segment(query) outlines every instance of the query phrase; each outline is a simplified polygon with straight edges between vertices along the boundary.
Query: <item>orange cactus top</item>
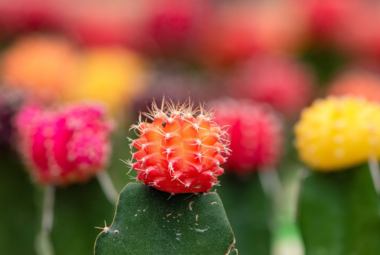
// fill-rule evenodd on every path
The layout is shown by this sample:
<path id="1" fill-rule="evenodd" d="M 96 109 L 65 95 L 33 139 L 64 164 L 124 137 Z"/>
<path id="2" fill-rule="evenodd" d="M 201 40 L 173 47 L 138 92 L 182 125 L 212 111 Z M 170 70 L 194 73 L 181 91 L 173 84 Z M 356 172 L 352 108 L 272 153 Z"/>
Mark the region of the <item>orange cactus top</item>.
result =
<path id="1" fill-rule="evenodd" d="M 143 114 L 153 122 L 151 123 L 139 121 L 138 125 L 133 125 L 132 128 L 138 131 L 140 138 L 132 141 L 131 145 L 139 150 L 133 154 L 133 159 L 138 160 L 135 163 L 129 162 L 134 169 L 138 171 L 137 179 L 160 190 L 175 194 L 178 193 L 197 193 L 210 190 L 213 186 L 218 184 L 217 177 L 225 171 L 219 166 L 226 161 L 226 157 L 221 154 L 230 154 L 229 145 L 229 136 L 225 129 L 217 125 L 212 119 L 213 111 L 207 112 L 201 107 L 194 109 L 192 104 L 177 105 L 164 101 L 160 109 L 154 102 L 151 112 Z M 199 112 L 199 116 L 193 116 Z"/>

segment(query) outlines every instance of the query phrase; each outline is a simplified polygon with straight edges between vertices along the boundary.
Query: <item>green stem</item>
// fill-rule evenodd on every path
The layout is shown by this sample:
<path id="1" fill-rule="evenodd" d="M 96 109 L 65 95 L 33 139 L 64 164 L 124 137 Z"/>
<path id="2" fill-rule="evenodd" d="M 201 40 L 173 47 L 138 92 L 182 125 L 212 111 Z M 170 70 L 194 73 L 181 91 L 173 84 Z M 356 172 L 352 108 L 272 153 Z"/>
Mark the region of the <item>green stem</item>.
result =
<path id="1" fill-rule="evenodd" d="M 118 194 L 114 186 L 110 177 L 106 171 L 101 171 L 97 176 L 97 178 L 102 189 L 107 198 L 111 204 L 116 205 L 116 204 L 118 200 Z"/>
<path id="2" fill-rule="evenodd" d="M 53 185 L 45 186 L 44 195 L 43 207 L 42 216 L 42 221 L 40 233 L 36 236 L 36 251 L 38 255 L 54 255 L 54 250 L 49 236 L 52 229 L 54 216 L 54 202 L 55 188 Z"/>
<path id="3" fill-rule="evenodd" d="M 259 170 L 258 173 L 260 182 L 262 186 L 267 197 L 270 198 L 272 197 L 280 191 L 281 191 L 282 187 L 281 182 L 276 169 L 274 167 L 272 168 L 264 168 Z"/>
<path id="4" fill-rule="evenodd" d="M 377 193 L 380 194 L 380 175 L 378 162 L 376 158 L 374 157 L 370 157 L 368 162 L 372 179 Z"/>

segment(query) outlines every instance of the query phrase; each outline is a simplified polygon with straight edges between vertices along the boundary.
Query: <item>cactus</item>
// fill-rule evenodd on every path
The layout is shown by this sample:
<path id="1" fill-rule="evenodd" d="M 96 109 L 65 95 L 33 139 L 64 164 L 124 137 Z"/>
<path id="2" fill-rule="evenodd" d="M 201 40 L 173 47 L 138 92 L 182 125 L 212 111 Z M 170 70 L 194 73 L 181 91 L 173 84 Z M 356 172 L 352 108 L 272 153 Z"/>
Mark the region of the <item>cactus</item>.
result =
<path id="1" fill-rule="evenodd" d="M 229 93 L 239 98 L 249 98 L 261 102 L 270 104 L 273 108 L 287 117 L 292 118 L 296 117 L 299 113 L 312 99 L 314 91 L 314 77 L 310 70 L 300 62 L 282 57 L 266 56 L 259 56 L 249 63 L 245 65 L 241 72 L 231 79 Z"/>
<path id="2" fill-rule="evenodd" d="M 75 74 L 71 78 L 68 85 L 62 94 L 63 100 L 67 102 L 76 102 L 84 100 L 96 100 L 101 102 L 107 106 L 108 110 L 113 116 L 118 117 L 131 100 L 133 98 L 141 93 L 145 88 L 144 83 L 145 71 L 146 73 L 144 61 L 133 52 L 120 48 L 93 48 L 85 51 L 81 56 L 81 62 Z"/>
<path id="3" fill-rule="evenodd" d="M 295 128 L 296 137 L 295 144 L 301 160 L 313 169 L 323 171 L 337 171 L 367 162 L 370 157 L 380 158 L 380 149 L 378 142 L 380 139 L 380 114 L 380 109 L 377 104 L 368 102 L 366 100 L 349 97 L 339 98 L 331 97 L 325 100 L 318 100 L 309 108 L 303 112 L 301 119 L 297 124 Z"/>
<path id="4" fill-rule="evenodd" d="M 357 69 L 352 69 L 344 72 L 339 75 L 335 79 L 330 86 L 328 90 L 328 94 L 334 96 L 348 96 L 346 95 L 361 97 L 365 98 L 370 101 L 376 102 L 380 102 L 380 79 L 379 75 L 373 72 Z"/>
<path id="5" fill-rule="evenodd" d="M 209 104 L 218 106 L 214 120 L 221 125 L 230 124 L 228 131 L 231 139 L 230 147 L 234 153 L 228 159 L 225 165 L 227 175 L 222 178 L 222 186 L 217 189 L 224 202 L 226 211 L 238 240 L 237 247 L 241 253 L 264 255 L 269 254 L 272 240 L 271 222 L 272 216 L 272 205 L 273 181 L 272 177 L 276 176 L 274 168 L 280 158 L 283 144 L 282 123 L 270 106 L 247 100 L 224 99 Z M 269 179 L 270 186 L 265 181 L 261 177 Z"/>
<path id="6" fill-rule="evenodd" d="M 95 246 L 95 255 L 110 254 L 118 255 L 123 254 L 225 254 L 238 254 L 234 247 L 235 241 L 220 199 L 216 193 L 208 193 L 198 196 L 192 196 L 188 194 L 181 194 L 174 196 L 168 200 L 169 194 L 141 184 L 130 183 L 124 189 L 120 195 L 115 217 L 111 226 L 105 226 L 97 239 Z"/>
<path id="7" fill-rule="evenodd" d="M 127 165 L 136 170 L 138 174 L 136 179 L 143 181 L 145 185 L 139 184 L 128 184 L 120 194 L 114 221 L 110 227 L 106 225 L 96 240 L 95 249 L 95 255 L 110 254 L 173 254 L 173 252 L 180 254 L 238 254 L 234 247 L 235 239 L 219 197 L 215 192 L 207 192 L 217 183 L 217 177 L 222 174 L 224 170 L 219 166 L 225 160 L 221 153 L 229 153 L 229 140 L 225 131 L 212 121 L 213 111 L 207 112 L 202 107 L 194 109 L 190 101 L 182 105 L 177 105 L 164 100 L 160 108 L 154 102 L 150 111 L 144 114 L 153 123 L 143 122 L 140 117 L 138 124 L 132 125 L 132 129 L 139 133 L 140 138 L 131 141 L 131 145 L 137 149 L 132 158 L 137 162 L 126 161 Z M 193 116 L 199 111 L 199 116 Z"/>
<path id="8" fill-rule="evenodd" d="M 19 145 L 19 150 L 35 182 L 44 187 L 44 194 L 42 214 L 41 229 L 36 239 L 36 250 L 38 254 L 55 254 L 49 237 L 53 224 L 55 188 L 56 184 L 62 186 L 74 183 L 83 182 L 96 175 L 112 204 L 112 192 L 116 193 L 112 188 L 112 184 L 107 186 L 100 174 L 107 164 L 110 150 L 109 134 L 112 129 L 113 123 L 105 118 L 104 109 L 98 105 L 82 104 L 68 107 L 55 111 L 48 111 L 32 105 L 27 106 L 19 112 L 15 118 L 15 127 L 18 133 Z"/>
<path id="9" fill-rule="evenodd" d="M 130 40 L 133 19 L 131 13 L 127 12 L 135 12 L 135 9 L 129 3 L 124 1 L 120 2 L 104 3 L 106 2 L 70 2 L 67 1 L 60 3 L 60 12 L 59 18 L 61 29 L 68 36 L 85 46 L 104 46 L 108 47 L 124 45 Z"/>
<path id="10" fill-rule="evenodd" d="M 184 58 L 186 59 L 194 57 L 194 49 L 199 35 L 199 31 L 208 19 L 211 13 L 210 3 L 205 1 L 186 1 L 164 0 L 148 0 L 145 4 L 144 14 L 137 24 L 136 33 L 132 39 L 132 45 L 146 55 L 161 58 Z"/>
<path id="11" fill-rule="evenodd" d="M 371 103 L 361 99 L 348 97 L 340 98 L 331 97 L 327 99 L 315 102 L 311 107 L 303 112 L 302 117 L 295 129 L 296 137 L 295 143 L 302 161 L 308 165 L 312 171 L 308 171 L 302 182 L 302 187 L 299 200 L 299 208 L 298 221 L 305 246 L 306 255 L 331 254 L 357 254 L 374 255 L 380 253 L 380 217 L 378 213 L 379 203 L 380 180 L 377 160 L 380 155 L 380 150 L 377 142 L 380 137 L 380 108 L 377 104 Z"/>
<path id="12" fill-rule="evenodd" d="M 139 150 L 133 154 L 133 159 L 138 161 L 131 166 L 139 172 L 137 178 L 146 184 L 154 187 L 160 190 L 174 194 L 183 193 L 194 193 L 205 192 L 209 190 L 218 183 L 216 178 L 225 171 L 219 166 L 227 160 L 222 154 L 229 154 L 229 140 L 228 135 L 225 130 L 213 122 L 211 122 L 213 112 L 206 113 L 201 106 L 200 113 L 196 118 L 194 115 L 199 109 L 193 109 L 192 105 L 182 105 L 166 104 L 167 110 L 168 111 L 164 112 L 165 101 L 163 100 L 161 110 L 154 102 L 152 111 L 145 115 L 154 122 L 150 123 L 142 122 L 140 117 L 139 124 L 131 126 L 133 129 L 138 130 L 140 134 L 140 138 L 132 141 L 131 145 Z"/>
<path id="13" fill-rule="evenodd" d="M 78 64 L 77 52 L 73 46 L 67 41 L 58 37 L 48 36 L 31 36 L 22 38 L 16 41 L 10 48 L 5 51 L 0 63 L 0 75 L 5 85 L 22 89 L 28 92 L 31 96 L 49 103 L 55 100 L 60 99 L 60 95 L 64 90 L 72 76 L 75 72 Z M 67 68 L 62 68 L 63 65 Z"/>
<path id="14" fill-rule="evenodd" d="M 56 112 L 47 112 L 37 107 L 29 106 L 20 111 L 15 120 L 15 124 L 19 134 L 20 142 L 19 146 L 21 154 L 26 162 L 29 166 L 33 180 L 42 185 L 66 185 L 72 183 L 85 181 L 92 177 L 104 169 L 107 164 L 110 151 L 109 135 L 112 128 L 112 122 L 105 120 L 103 108 L 96 105 L 75 105 Z"/>
<path id="15" fill-rule="evenodd" d="M 210 104 L 217 104 L 218 110 L 215 115 L 215 121 L 222 126 L 230 124 L 228 132 L 231 138 L 231 143 L 230 147 L 234 152 L 229 158 L 225 165 L 228 171 L 244 174 L 260 169 L 271 167 L 277 164 L 281 155 L 283 142 L 282 131 L 282 123 L 276 114 L 269 106 L 248 100 L 222 99 L 221 102 Z"/>
<path id="16" fill-rule="evenodd" d="M 223 202 L 224 207 L 237 241 L 236 247 L 241 254 L 264 255 L 269 255 L 272 243 L 272 232 L 273 210 L 272 197 L 267 194 L 260 180 L 258 172 L 254 172 L 249 176 L 242 178 L 228 173 L 220 177 L 221 186 L 216 189 Z"/>

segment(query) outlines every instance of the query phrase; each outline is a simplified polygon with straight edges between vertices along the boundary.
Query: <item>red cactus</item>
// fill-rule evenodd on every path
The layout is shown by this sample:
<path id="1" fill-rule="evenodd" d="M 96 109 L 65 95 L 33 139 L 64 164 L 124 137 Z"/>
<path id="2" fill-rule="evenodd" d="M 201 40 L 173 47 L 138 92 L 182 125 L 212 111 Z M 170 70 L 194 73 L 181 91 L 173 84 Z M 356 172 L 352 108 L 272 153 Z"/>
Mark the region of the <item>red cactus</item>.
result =
<path id="1" fill-rule="evenodd" d="M 322 41 L 329 40 L 331 36 L 335 33 L 340 31 L 340 26 L 347 14 L 356 8 L 360 2 L 364 2 L 366 1 L 350 0 L 304 0 L 300 1 L 296 0 L 292 2 L 296 5 L 293 6 L 298 6 L 303 13 L 305 17 L 308 21 L 312 35 L 318 39 L 321 39 Z"/>
<path id="2" fill-rule="evenodd" d="M 68 1 L 62 1 L 60 20 L 62 30 L 72 38 L 86 45 L 93 46 L 125 45 L 128 42 L 132 27 L 133 19 L 132 9 L 135 13 L 136 5 L 141 1 Z"/>
<path id="3" fill-rule="evenodd" d="M 211 120 L 212 116 L 212 112 L 205 112 L 202 107 L 193 110 L 193 105 L 189 104 L 179 105 L 175 105 L 164 101 L 160 109 L 154 102 L 152 111 L 144 115 L 153 121 L 153 123 L 141 122 L 141 117 L 138 124 L 131 127 L 138 130 L 140 134 L 140 138 L 132 141 L 131 145 L 139 150 L 133 154 L 133 159 L 138 161 L 134 163 L 128 162 L 138 173 L 137 179 L 157 189 L 174 194 L 181 193 L 196 193 L 208 191 L 218 183 L 216 178 L 225 171 L 219 166 L 227 159 L 220 154 L 224 153 L 229 154 L 229 140 L 226 132 Z M 197 117 L 193 117 L 199 109 L 200 113 Z"/>
<path id="4" fill-rule="evenodd" d="M 112 122 L 105 120 L 105 114 L 102 107 L 95 105 L 84 105 L 71 106 L 58 111 L 49 112 L 33 106 L 27 106 L 16 116 L 15 125 L 19 135 L 19 147 L 21 154 L 29 167 L 33 178 L 38 184 L 45 185 L 49 184 L 62 185 L 78 182 L 82 182 L 88 179 L 104 169 L 107 164 L 110 148 L 109 134 L 112 128 Z"/>
<path id="5" fill-rule="evenodd" d="M 204 63 L 213 67 L 221 67 L 235 65 L 247 60 L 260 53 L 287 53 L 298 49 L 305 40 L 306 36 L 306 25 L 303 18 L 289 2 L 253 1 L 242 1 L 238 2 L 231 2 L 219 3 L 213 18 L 202 26 L 203 30 L 199 37 L 199 56 Z M 209 32 L 211 31 L 218 31 L 217 33 Z"/>
<path id="6" fill-rule="evenodd" d="M 18 33 L 24 31 L 49 28 L 47 29 L 54 29 L 58 27 L 58 22 L 57 18 L 59 11 L 59 9 L 57 5 L 58 1 L 44 0 L 0 0 L 0 22 L 1 34 L 9 34 Z"/>
<path id="7" fill-rule="evenodd" d="M 231 82 L 229 89 L 230 94 L 240 98 L 249 98 L 256 101 L 268 103 L 278 111 L 293 119 L 300 111 L 304 107 L 312 100 L 313 92 L 314 78 L 306 67 L 300 63 L 293 60 L 282 58 L 265 56 L 257 58 L 246 66 Z"/>
<path id="8" fill-rule="evenodd" d="M 140 50 L 149 55 L 164 57 L 190 57 L 195 40 L 198 36 L 199 29 L 204 25 L 204 19 L 208 17 L 209 11 L 207 1 L 177 0 L 147 0 L 145 3 L 147 7 L 144 14 L 136 28 L 137 32 L 133 41 L 133 45 Z"/>
<path id="9" fill-rule="evenodd" d="M 225 168 L 229 171 L 244 174 L 260 169 L 272 167 L 277 163 L 281 154 L 283 141 L 282 132 L 282 126 L 280 121 L 276 115 L 269 106 L 261 104 L 248 100 L 243 100 L 225 99 L 218 102 L 217 110 L 214 120 L 221 125 L 230 125 L 228 132 L 231 139 L 231 148 L 234 152 L 229 158 Z"/>

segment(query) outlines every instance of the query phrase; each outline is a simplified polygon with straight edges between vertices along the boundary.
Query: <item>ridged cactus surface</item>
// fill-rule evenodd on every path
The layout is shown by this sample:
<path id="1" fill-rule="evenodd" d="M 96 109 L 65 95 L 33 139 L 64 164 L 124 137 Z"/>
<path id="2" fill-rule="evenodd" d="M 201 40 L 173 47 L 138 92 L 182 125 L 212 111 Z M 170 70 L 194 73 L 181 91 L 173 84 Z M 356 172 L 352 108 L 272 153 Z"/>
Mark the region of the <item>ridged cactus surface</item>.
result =
<path id="1" fill-rule="evenodd" d="M 227 132 L 212 120 L 212 116 L 213 112 L 204 112 L 203 108 L 194 109 L 191 103 L 182 105 L 178 105 L 170 103 L 164 101 L 160 109 L 154 102 L 151 112 L 145 114 L 153 123 L 144 122 L 140 119 L 138 124 L 131 127 L 139 133 L 140 138 L 131 141 L 131 148 L 134 147 L 138 150 L 133 155 L 133 159 L 138 161 L 134 163 L 130 162 L 132 168 L 138 171 L 137 179 L 142 181 L 146 184 L 163 191 L 175 194 L 180 193 L 195 193 L 204 192 L 210 190 L 213 186 L 218 184 L 217 177 L 225 171 L 219 166 L 226 161 L 226 157 L 229 153 L 229 137 Z M 198 116 L 193 116 L 199 112 Z"/>

